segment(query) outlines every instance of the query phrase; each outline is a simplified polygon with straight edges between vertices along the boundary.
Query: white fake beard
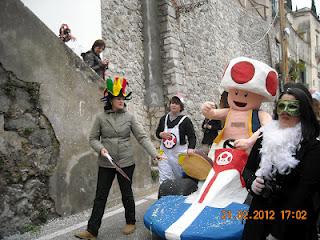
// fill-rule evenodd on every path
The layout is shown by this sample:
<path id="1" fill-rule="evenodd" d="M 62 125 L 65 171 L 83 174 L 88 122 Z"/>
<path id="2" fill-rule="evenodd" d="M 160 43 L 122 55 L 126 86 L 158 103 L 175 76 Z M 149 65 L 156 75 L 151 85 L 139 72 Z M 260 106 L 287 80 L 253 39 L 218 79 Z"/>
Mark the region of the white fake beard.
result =
<path id="1" fill-rule="evenodd" d="M 256 176 L 264 177 L 269 180 L 273 178 L 277 172 L 283 175 L 289 174 L 293 168 L 297 166 L 299 162 L 293 155 L 295 155 L 297 147 L 300 142 L 302 137 L 301 130 L 301 123 L 299 123 L 295 126 L 291 128 L 281 128 L 279 125 L 279 121 L 274 120 L 262 128 L 263 135 L 262 146 L 260 150 L 261 156 L 260 168 L 256 172 Z"/>

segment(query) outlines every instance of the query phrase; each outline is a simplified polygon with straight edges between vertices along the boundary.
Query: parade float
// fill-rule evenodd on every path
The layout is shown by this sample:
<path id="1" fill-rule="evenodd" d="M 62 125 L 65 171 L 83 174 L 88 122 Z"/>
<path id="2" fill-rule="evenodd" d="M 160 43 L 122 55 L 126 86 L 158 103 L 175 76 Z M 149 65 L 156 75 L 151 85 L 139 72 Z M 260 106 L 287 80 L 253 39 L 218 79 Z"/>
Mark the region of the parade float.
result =
<path id="1" fill-rule="evenodd" d="M 277 93 L 278 81 L 276 71 L 262 62 L 244 57 L 232 59 L 226 69 L 220 86 L 228 92 L 228 100 L 229 108 L 219 109 L 214 109 L 214 103 L 206 102 L 202 108 L 202 112 L 206 118 L 222 120 L 226 123 L 220 133 L 214 141 L 209 153 L 209 160 L 197 153 L 179 156 L 179 162 L 187 175 L 193 178 L 199 179 L 198 190 L 189 195 L 180 192 L 175 195 L 171 188 L 167 190 L 172 195 L 166 194 L 149 207 L 144 216 L 144 224 L 151 232 L 163 239 L 215 239 L 232 240 L 241 239 L 244 225 L 246 219 L 254 216 L 248 216 L 247 211 L 249 207 L 246 203 L 248 193 L 241 175 L 246 163 L 252 144 L 258 136 L 260 127 L 272 119 L 269 114 L 260 110 L 260 106 L 263 101 L 273 101 Z M 238 142 L 239 150 L 233 147 L 233 139 L 242 139 Z M 188 186 L 176 186 L 176 189 L 188 189 Z M 163 193 L 163 186 L 159 186 Z M 176 180 L 182 184 L 182 180 Z"/>

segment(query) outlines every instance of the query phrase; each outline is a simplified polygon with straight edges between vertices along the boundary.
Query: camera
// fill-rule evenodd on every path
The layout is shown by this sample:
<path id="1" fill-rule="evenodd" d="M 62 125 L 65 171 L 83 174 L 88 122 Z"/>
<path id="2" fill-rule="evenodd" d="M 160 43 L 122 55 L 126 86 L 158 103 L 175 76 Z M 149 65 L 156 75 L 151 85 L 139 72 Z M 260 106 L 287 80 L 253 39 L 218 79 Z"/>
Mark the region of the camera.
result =
<path id="1" fill-rule="evenodd" d="M 275 195 L 281 190 L 281 186 L 279 184 L 278 185 L 274 179 L 269 180 L 269 179 L 264 178 L 264 181 L 265 187 L 262 192 L 262 196 L 265 198 L 269 198 L 271 196 Z"/>
<path id="2" fill-rule="evenodd" d="M 71 33 L 71 30 L 69 29 L 64 29 L 63 32 L 63 34 L 67 35 Z"/>

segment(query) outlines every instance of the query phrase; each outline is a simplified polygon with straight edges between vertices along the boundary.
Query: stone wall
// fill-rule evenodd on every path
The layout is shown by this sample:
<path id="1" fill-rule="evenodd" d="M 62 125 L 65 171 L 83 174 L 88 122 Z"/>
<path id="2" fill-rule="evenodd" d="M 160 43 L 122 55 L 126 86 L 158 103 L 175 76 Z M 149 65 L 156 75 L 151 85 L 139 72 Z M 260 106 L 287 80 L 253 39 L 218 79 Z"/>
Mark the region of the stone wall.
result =
<path id="1" fill-rule="evenodd" d="M 0 116 L 1 120 L 0 131 L 0 217 L 0 240 L 5 235 L 18 231 L 22 231 L 30 230 L 31 226 L 46 222 L 47 219 L 56 216 L 55 203 L 49 193 L 49 180 L 56 166 L 59 153 L 59 143 L 52 127 L 46 116 L 42 111 L 39 96 L 40 84 L 32 82 L 25 82 L 17 78 L 12 72 L 8 71 L 0 64 Z"/>
<path id="2" fill-rule="evenodd" d="M 256 11 L 248 11 L 240 6 L 239 1 L 231 0 L 219 0 L 175 1 L 163 0 L 158 4 L 162 11 L 161 26 L 161 39 L 163 66 L 163 79 L 165 86 L 165 95 L 170 96 L 177 91 L 184 93 L 187 97 L 187 112 L 192 118 L 197 131 L 198 143 L 201 139 L 201 135 L 200 126 L 203 119 L 199 110 L 201 105 L 204 101 L 213 100 L 218 103 L 220 97 L 221 89 L 219 88 L 224 69 L 232 58 L 240 56 L 245 56 L 257 59 L 272 65 L 278 61 L 277 56 L 277 48 L 275 42 L 275 32 L 273 28 L 266 34 L 270 26 L 270 20 L 266 21 L 261 18 Z M 181 6 L 181 2 L 186 3 Z"/>
<path id="3" fill-rule="evenodd" d="M 101 0 L 102 14 L 102 35 L 107 44 L 106 50 L 104 52 L 104 56 L 111 61 L 110 68 L 107 73 L 107 75 L 114 76 L 120 74 L 124 74 L 129 83 L 129 89 L 133 91 L 132 100 L 128 101 L 127 103 L 129 111 L 135 112 L 139 121 L 143 123 L 146 131 L 150 132 L 151 138 L 154 142 L 156 146 L 160 146 L 155 135 L 155 132 L 159 119 L 164 113 L 164 109 L 165 103 L 160 104 L 160 106 L 149 106 L 148 102 L 146 102 L 146 88 L 144 62 L 144 49 L 143 20 L 142 3 L 138 0 L 126 0 L 120 2 L 116 0 Z M 155 91 L 158 89 L 149 89 Z"/>
<path id="4" fill-rule="evenodd" d="M 164 97 L 163 108 L 158 108 L 154 111 L 142 103 L 145 95 L 145 81 L 146 77 L 143 72 L 143 49 L 145 36 L 142 35 L 143 23 L 141 5 L 141 1 L 137 0 L 133 1 L 127 0 L 120 2 L 113 0 L 102 0 L 102 18 L 103 36 L 109 44 L 105 55 L 115 64 L 116 73 L 124 69 L 129 80 L 134 94 L 134 104 L 129 103 L 129 108 L 134 108 L 140 116 L 140 120 L 146 124 L 146 128 L 150 130 L 154 139 L 154 131 L 159 118 L 163 113 L 170 97 L 175 93 L 180 92 L 186 95 L 186 114 L 190 115 L 195 126 L 199 143 L 202 136 L 200 128 L 203 118 L 200 112 L 201 103 L 208 100 L 219 101 L 221 91 L 219 87 L 223 71 L 229 61 L 234 57 L 243 56 L 251 57 L 265 62 L 274 66 L 278 59 L 278 51 L 275 41 L 275 31 L 270 24 L 272 19 L 264 20 L 254 8 L 244 9 L 237 0 L 200 0 L 194 1 L 158 0 L 159 11 L 160 40 L 161 59 L 160 63 L 162 67 L 161 79 L 163 83 L 163 91 Z"/>

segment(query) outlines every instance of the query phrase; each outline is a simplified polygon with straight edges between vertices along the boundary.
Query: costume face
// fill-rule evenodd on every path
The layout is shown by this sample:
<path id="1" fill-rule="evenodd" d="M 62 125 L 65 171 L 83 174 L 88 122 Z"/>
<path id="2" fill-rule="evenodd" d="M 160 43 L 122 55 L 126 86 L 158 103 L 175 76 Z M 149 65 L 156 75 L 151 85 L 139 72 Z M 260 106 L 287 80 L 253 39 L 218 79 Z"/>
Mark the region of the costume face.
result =
<path id="1" fill-rule="evenodd" d="M 228 103 L 231 109 L 239 110 L 240 111 L 244 111 L 252 109 L 259 109 L 264 97 L 254 93 L 242 90 L 236 89 L 231 89 L 229 90 L 228 99 Z"/>
<path id="2" fill-rule="evenodd" d="M 277 107 L 277 112 L 279 116 L 279 122 L 281 127 L 285 128 L 290 127 L 294 127 L 298 122 L 299 124 L 300 120 L 299 116 L 293 116 L 288 113 L 289 108 L 293 109 L 292 110 L 291 112 L 297 112 L 296 105 L 296 98 L 292 95 L 288 94 L 284 94 L 279 101 L 282 105 L 283 102 L 285 102 L 288 104 L 285 106 L 280 106 L 280 108 L 284 110 L 279 114 L 278 112 L 278 108 Z M 295 105 L 293 108 L 293 104 Z"/>
<path id="3" fill-rule="evenodd" d="M 117 111 L 123 109 L 124 107 L 124 97 L 120 96 L 116 97 L 113 97 L 112 100 L 112 109 L 113 111 Z"/>

